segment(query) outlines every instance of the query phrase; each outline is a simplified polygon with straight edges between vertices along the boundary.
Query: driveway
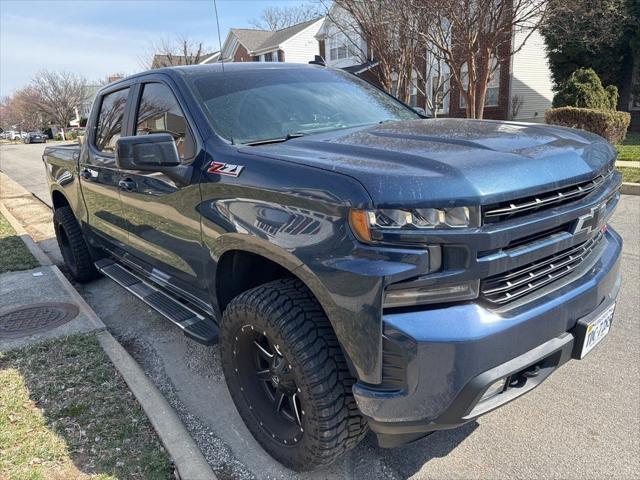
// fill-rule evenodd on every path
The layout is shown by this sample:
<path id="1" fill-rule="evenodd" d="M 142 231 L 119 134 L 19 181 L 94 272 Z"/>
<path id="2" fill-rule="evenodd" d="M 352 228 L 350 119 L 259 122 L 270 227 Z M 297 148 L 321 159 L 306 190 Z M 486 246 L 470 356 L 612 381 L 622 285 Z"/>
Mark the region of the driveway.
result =
<path id="1" fill-rule="evenodd" d="M 178 329 L 114 283 L 104 278 L 77 288 L 111 331 L 139 362 L 177 411 L 220 479 L 245 478 L 355 479 L 500 478 L 640 478 L 640 330 L 638 325 L 640 272 L 640 197 L 623 196 L 612 222 L 625 240 L 621 265 L 623 282 L 612 330 L 608 338 L 582 361 L 573 361 L 562 367 L 537 389 L 500 409 L 458 429 L 438 432 L 405 448 L 390 450 L 378 449 L 372 434 L 356 449 L 330 468 L 307 474 L 295 474 L 276 463 L 255 442 L 240 419 L 230 398 L 221 371 L 218 346 L 205 347 L 183 336 Z M 37 171 L 42 163 L 26 154 L 3 148 L 1 169 L 33 191 L 40 188 L 29 174 L 13 175 L 10 170 L 16 165 Z M 33 144 L 13 148 L 33 148 L 31 155 L 39 155 Z"/>

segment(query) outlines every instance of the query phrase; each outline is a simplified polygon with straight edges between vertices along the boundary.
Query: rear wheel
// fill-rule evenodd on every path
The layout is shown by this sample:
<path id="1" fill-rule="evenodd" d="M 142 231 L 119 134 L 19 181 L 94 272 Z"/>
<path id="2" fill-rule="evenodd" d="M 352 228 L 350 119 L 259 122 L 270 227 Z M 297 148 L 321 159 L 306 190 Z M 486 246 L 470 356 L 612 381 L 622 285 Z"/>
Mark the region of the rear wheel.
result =
<path id="1" fill-rule="evenodd" d="M 74 279 L 79 282 L 86 282 L 92 280 L 97 277 L 97 273 L 82 231 L 70 207 L 66 206 L 57 208 L 54 213 L 53 221 L 57 240 L 62 256 L 69 271 Z"/>
<path id="2" fill-rule="evenodd" d="M 366 422 L 359 412 L 351 391 L 354 382 L 329 321 L 312 295 L 300 281 L 295 279 L 285 279 L 272 282 L 243 293 L 233 300 L 224 313 L 221 329 L 222 363 L 229 389 L 240 414 L 250 431 L 267 452 L 284 465 L 297 471 L 308 470 L 331 463 L 344 453 L 357 445 L 367 431 Z"/>

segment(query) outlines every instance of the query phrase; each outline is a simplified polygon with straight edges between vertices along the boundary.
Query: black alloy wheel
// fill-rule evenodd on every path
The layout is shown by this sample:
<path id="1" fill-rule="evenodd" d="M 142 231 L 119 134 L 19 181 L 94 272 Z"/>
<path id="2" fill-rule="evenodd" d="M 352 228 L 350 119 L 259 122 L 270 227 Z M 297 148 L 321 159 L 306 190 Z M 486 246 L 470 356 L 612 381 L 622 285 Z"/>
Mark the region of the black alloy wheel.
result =
<path id="1" fill-rule="evenodd" d="M 226 307 L 220 326 L 221 361 L 229 391 L 244 422 L 255 438 L 270 455 L 287 467 L 297 471 L 309 470 L 331 463 L 360 442 L 368 430 L 367 420 L 359 413 L 352 391 L 355 382 L 329 320 L 312 294 L 298 279 L 288 278 L 274 281 L 241 293 Z"/>
<path id="2" fill-rule="evenodd" d="M 304 430 L 303 423 L 304 412 L 299 394 L 300 393 L 292 366 L 284 356 L 278 345 L 267 336 L 266 332 L 258 332 L 253 325 L 244 325 L 235 337 L 234 348 L 235 365 L 241 389 L 249 406 L 261 419 L 259 423 L 273 439 L 285 445 L 296 444 L 301 438 Z"/>

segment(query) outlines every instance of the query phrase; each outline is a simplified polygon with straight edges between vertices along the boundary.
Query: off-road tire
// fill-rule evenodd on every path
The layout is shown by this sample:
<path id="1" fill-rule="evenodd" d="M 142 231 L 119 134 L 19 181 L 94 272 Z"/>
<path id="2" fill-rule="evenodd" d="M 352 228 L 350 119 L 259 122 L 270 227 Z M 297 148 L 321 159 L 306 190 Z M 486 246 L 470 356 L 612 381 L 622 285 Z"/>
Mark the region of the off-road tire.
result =
<path id="1" fill-rule="evenodd" d="M 66 266 L 72 277 L 77 281 L 81 283 L 87 282 L 96 278 L 98 274 L 82 231 L 70 207 L 64 206 L 56 209 L 54 213 L 53 220 L 57 241 Z"/>
<path id="2" fill-rule="evenodd" d="M 298 279 L 283 279 L 268 283 L 245 292 L 233 299 L 224 312 L 220 330 L 221 358 L 227 384 L 236 406 L 248 429 L 267 452 L 286 467 L 298 471 L 310 470 L 333 462 L 360 442 L 368 430 L 368 425 L 358 409 L 351 391 L 354 381 L 330 323 L 322 309 L 309 290 Z M 275 439 L 262 425 L 245 391 L 241 390 L 242 380 L 237 370 L 238 364 L 234 349 L 239 335 L 249 327 L 264 333 L 275 341 L 294 373 L 302 407 L 301 434 L 295 445 L 286 445 Z"/>

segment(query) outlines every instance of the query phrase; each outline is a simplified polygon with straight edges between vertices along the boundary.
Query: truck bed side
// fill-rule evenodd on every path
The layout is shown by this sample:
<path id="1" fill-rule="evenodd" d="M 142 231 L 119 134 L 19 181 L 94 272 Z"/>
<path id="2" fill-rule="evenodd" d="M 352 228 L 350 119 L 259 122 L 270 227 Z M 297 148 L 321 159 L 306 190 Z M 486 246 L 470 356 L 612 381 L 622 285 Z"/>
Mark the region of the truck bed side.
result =
<path id="1" fill-rule="evenodd" d="M 45 165 L 49 187 L 52 198 L 52 203 L 55 208 L 68 204 L 72 209 L 76 217 L 80 221 L 86 219 L 86 211 L 80 190 L 78 174 L 78 162 L 81 150 L 81 145 L 71 144 L 73 145 L 55 146 L 50 146 L 45 148 L 43 155 L 43 161 Z"/>

